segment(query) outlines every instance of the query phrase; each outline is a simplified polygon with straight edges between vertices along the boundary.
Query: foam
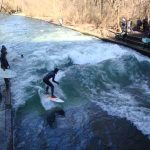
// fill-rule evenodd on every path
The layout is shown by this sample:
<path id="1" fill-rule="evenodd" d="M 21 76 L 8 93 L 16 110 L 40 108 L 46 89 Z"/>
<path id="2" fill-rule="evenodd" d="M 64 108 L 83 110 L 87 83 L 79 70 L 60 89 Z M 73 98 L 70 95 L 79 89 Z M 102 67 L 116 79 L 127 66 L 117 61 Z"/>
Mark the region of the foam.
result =
<path id="1" fill-rule="evenodd" d="M 40 24 L 34 21 L 19 17 L 9 21 L 9 18 L 6 23 L 1 22 L 0 27 L 3 29 L 2 34 L 2 39 L 0 39 L 1 45 L 7 43 L 6 46 L 8 49 L 8 59 L 11 66 L 13 70 L 17 73 L 18 77 L 12 80 L 12 85 L 13 99 L 14 107 L 17 108 L 25 103 L 31 97 L 35 94 L 36 89 L 36 85 L 42 86 L 42 81 L 43 75 L 47 72 L 51 70 L 56 66 L 61 66 L 65 64 L 67 59 L 70 58 L 74 64 L 84 65 L 85 64 L 90 64 L 94 65 L 102 62 L 106 60 L 116 60 L 121 57 L 125 55 L 131 55 L 136 57 L 140 61 L 145 61 L 149 62 L 148 58 L 140 54 L 122 46 L 116 45 L 118 44 L 105 43 L 92 37 L 86 36 L 76 32 L 62 28 L 57 27 L 46 24 Z M 96 103 L 110 114 L 121 117 L 125 117 L 132 122 L 139 129 L 145 134 L 150 134 L 150 129 L 149 125 L 150 121 L 150 114 L 149 110 L 144 107 L 139 107 L 138 103 L 131 94 L 113 90 L 109 93 L 101 92 L 101 99 Z M 148 83 L 141 84 L 141 89 L 145 89 L 144 94 L 149 94 L 149 90 Z M 123 73 L 126 71 L 122 61 L 117 67 L 119 67 L 117 71 Z M 60 72 L 55 79 L 61 81 L 61 79 L 65 74 L 68 70 Z M 57 90 L 59 95 L 64 94 L 59 87 L 56 86 L 56 92 Z M 14 61 L 20 57 L 20 54 L 24 54 L 24 58 L 16 62 Z M 91 88 L 91 93 L 96 94 L 96 90 Z M 111 88 L 112 86 L 108 84 L 108 88 Z M 115 88 L 120 88 L 117 84 Z"/>
<path id="2" fill-rule="evenodd" d="M 55 42 L 68 41 L 85 41 L 89 40 L 89 41 L 93 39 L 93 37 L 87 36 L 85 36 L 77 32 L 70 30 L 65 29 L 61 29 L 57 28 L 56 30 L 50 33 L 46 33 L 46 32 L 41 35 L 38 35 L 40 36 L 34 38 L 33 41 L 36 42 L 44 42 L 51 41 Z"/>
<path id="3" fill-rule="evenodd" d="M 14 82 L 14 89 L 18 88 L 17 89 L 14 93 L 15 97 L 15 106 L 19 106 L 21 103 L 24 104 L 28 94 L 25 93 L 25 89 L 33 84 L 31 83 L 34 82 L 38 82 L 40 79 L 42 82 L 42 76 L 40 76 L 36 75 L 36 70 L 44 69 L 45 67 L 47 71 L 53 70 L 52 69 L 56 66 L 60 66 L 65 63 L 68 58 L 70 58 L 73 62 L 73 64 L 96 64 L 109 59 L 115 59 L 120 57 L 129 53 L 129 51 L 115 44 L 111 44 L 102 42 L 90 37 L 85 36 L 72 33 L 70 40 L 75 41 L 74 36 L 78 38 L 79 42 L 75 44 L 69 43 L 59 43 L 61 44 L 54 43 L 50 43 L 47 45 L 42 46 L 34 48 L 34 50 L 28 48 L 27 50 L 26 47 L 22 53 L 26 53 L 25 57 L 22 61 L 17 63 L 16 66 L 15 70 L 19 76 Z M 18 53 L 11 53 L 13 60 L 18 58 Z M 82 41 L 81 39 L 84 39 L 85 37 L 85 41 L 88 39 L 92 42 L 86 42 Z M 82 38 L 80 39 L 78 36 L 82 36 Z M 60 47 L 61 45 L 62 49 L 60 50 L 59 46 Z M 63 35 L 60 35 L 63 37 L 64 33 Z M 34 43 L 33 46 L 35 46 Z M 121 66 L 120 69 L 121 71 Z M 122 70 L 124 69 L 123 67 Z M 23 90 L 24 92 L 21 91 Z"/>
<path id="4" fill-rule="evenodd" d="M 98 105 L 104 110 L 108 112 L 108 114 L 115 116 L 122 117 L 120 118 L 125 118 L 130 121 L 144 134 L 149 136 L 150 138 L 150 125 L 149 127 L 150 119 L 150 110 L 147 108 L 139 106 L 139 104 L 135 99 L 135 98 L 128 93 L 123 92 L 123 93 L 120 91 L 119 90 L 117 91 L 112 90 L 109 94 L 104 92 L 103 95 L 99 101 L 93 101 Z"/>

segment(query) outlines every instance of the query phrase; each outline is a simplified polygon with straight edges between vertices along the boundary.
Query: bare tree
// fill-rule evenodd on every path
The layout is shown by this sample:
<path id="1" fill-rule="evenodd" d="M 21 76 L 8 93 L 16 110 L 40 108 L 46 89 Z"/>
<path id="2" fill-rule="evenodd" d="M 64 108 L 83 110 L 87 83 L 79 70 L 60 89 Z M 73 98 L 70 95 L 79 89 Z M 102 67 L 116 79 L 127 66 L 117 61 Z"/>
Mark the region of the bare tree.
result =
<path id="1" fill-rule="evenodd" d="M 1 6 L 0 13 L 2 11 L 3 5 L 3 0 L 1 0 Z"/>

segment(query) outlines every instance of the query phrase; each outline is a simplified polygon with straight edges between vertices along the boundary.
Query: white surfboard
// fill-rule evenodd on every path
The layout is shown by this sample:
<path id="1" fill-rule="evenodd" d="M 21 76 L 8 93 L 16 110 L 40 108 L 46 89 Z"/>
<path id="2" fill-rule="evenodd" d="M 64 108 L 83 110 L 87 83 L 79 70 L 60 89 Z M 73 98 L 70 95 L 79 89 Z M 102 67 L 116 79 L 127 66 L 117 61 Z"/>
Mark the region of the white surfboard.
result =
<path id="1" fill-rule="evenodd" d="M 52 101 L 55 102 L 62 103 L 65 102 L 61 99 L 57 97 L 55 98 L 53 98 L 49 95 L 47 95 L 47 98 Z"/>
<path id="2" fill-rule="evenodd" d="M 16 77 L 17 74 L 15 74 L 17 73 L 9 69 L 2 70 L 4 69 L 0 68 L 0 78 L 12 78 Z"/>
<path id="3" fill-rule="evenodd" d="M 65 102 L 64 101 L 58 98 L 57 99 L 56 101 L 54 97 L 53 100 L 50 95 L 46 94 L 44 94 L 44 90 L 40 87 L 37 87 L 40 89 L 38 91 L 40 98 L 42 106 L 46 109 L 44 110 L 49 110 L 57 106 L 54 104 L 59 103 Z"/>

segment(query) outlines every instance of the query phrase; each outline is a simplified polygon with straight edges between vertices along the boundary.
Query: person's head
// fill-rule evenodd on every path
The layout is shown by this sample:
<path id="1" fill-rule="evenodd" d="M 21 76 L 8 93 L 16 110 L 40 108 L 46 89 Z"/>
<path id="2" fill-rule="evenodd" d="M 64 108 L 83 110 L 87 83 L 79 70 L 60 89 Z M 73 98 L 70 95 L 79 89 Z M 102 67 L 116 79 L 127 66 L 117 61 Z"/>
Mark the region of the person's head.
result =
<path id="1" fill-rule="evenodd" d="M 56 73 L 60 70 L 57 68 L 56 68 L 54 69 L 54 73 Z"/>
<path id="2" fill-rule="evenodd" d="M 5 50 L 7 50 L 5 46 L 3 45 L 2 44 L 1 53 L 7 53 L 7 51 Z"/>

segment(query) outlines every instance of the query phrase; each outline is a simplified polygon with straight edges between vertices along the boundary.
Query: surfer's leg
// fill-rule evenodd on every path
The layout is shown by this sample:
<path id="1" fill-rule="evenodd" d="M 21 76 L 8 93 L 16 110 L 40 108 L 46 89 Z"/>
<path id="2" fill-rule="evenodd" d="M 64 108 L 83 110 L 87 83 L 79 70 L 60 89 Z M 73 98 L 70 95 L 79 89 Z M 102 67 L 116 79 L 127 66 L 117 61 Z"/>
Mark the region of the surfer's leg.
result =
<path id="1" fill-rule="evenodd" d="M 49 80 L 44 80 L 43 78 L 43 82 L 47 85 L 46 88 L 46 94 L 48 94 L 49 86 Z"/>
<path id="2" fill-rule="evenodd" d="M 50 82 L 49 81 L 49 85 L 51 88 L 51 96 L 54 96 L 54 85 Z"/>
<path id="3" fill-rule="evenodd" d="M 50 86 L 51 88 L 51 96 L 54 96 L 54 85 L 49 81 L 48 80 L 46 84 Z"/>
<path id="4" fill-rule="evenodd" d="M 46 89 L 46 94 L 48 94 L 49 86 L 47 86 Z"/>
<path id="5" fill-rule="evenodd" d="M 52 84 L 51 89 L 51 96 L 54 96 L 54 86 Z"/>
<path id="6" fill-rule="evenodd" d="M 50 85 L 51 88 L 51 96 L 54 96 L 54 85 L 48 80 L 43 80 L 45 84 L 49 85 L 46 87 L 46 91 L 47 93 Z"/>

